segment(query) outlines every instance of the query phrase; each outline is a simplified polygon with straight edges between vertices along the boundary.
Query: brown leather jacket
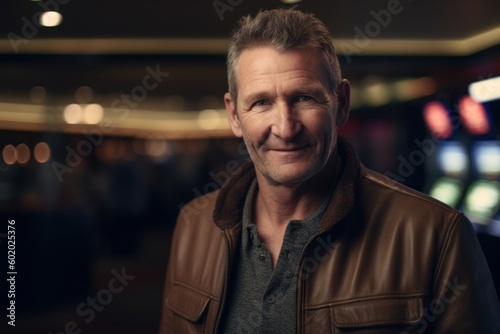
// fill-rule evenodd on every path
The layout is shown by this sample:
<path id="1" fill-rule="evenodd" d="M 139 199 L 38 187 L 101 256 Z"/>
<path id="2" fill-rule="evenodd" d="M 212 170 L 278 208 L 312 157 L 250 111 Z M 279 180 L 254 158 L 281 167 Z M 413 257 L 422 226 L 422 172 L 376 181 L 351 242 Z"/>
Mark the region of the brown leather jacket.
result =
<path id="1" fill-rule="evenodd" d="M 339 147 L 343 168 L 330 204 L 322 219 L 320 231 L 308 243 L 302 255 L 301 268 L 298 272 L 297 305 L 297 333 L 482 333 L 500 333 L 500 307 L 488 268 L 472 227 L 468 220 L 460 213 L 437 201 L 401 185 L 362 166 L 349 145 L 341 142 Z M 174 234 L 167 273 L 160 333 L 215 333 L 219 327 L 228 289 L 232 262 L 240 237 L 242 208 L 246 192 L 255 175 L 252 164 L 246 164 L 220 190 L 197 199 L 184 207 L 179 217 Z"/>

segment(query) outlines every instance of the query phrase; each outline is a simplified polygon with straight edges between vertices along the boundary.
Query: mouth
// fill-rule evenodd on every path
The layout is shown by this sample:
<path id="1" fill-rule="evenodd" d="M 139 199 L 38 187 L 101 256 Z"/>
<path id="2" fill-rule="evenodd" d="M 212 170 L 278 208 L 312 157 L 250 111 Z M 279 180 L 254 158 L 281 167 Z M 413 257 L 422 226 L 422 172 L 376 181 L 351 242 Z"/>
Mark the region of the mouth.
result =
<path id="1" fill-rule="evenodd" d="M 291 147 L 286 147 L 274 148 L 270 149 L 270 150 L 278 152 L 294 152 L 302 150 L 306 148 L 308 146 L 295 146 Z"/>

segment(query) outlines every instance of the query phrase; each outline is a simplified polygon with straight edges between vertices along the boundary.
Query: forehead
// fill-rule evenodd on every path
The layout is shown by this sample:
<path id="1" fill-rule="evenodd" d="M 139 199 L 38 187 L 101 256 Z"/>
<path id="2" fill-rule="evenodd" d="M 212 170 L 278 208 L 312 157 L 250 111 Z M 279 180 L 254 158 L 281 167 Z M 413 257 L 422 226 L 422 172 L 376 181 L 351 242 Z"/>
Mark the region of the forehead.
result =
<path id="1" fill-rule="evenodd" d="M 295 49 L 284 52 L 279 52 L 270 47 L 259 47 L 245 50 L 240 55 L 237 65 L 237 73 L 239 90 L 244 89 L 249 85 L 264 84 L 275 81 L 314 81 L 320 83 L 326 83 L 326 72 L 321 70 L 319 58 L 316 52 L 310 49 Z"/>

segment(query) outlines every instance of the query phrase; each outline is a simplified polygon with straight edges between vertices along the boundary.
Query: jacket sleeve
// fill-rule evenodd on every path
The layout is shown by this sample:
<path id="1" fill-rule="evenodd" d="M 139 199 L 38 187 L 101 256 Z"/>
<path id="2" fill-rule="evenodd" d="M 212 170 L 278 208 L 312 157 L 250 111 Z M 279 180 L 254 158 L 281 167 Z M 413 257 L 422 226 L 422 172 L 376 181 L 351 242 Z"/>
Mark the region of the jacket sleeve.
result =
<path id="1" fill-rule="evenodd" d="M 218 313 L 223 279 L 226 249 L 221 231 L 213 222 L 212 216 L 216 195 L 199 198 L 199 202 L 191 202 L 185 205 L 179 214 L 172 238 L 171 247 L 166 275 L 164 292 L 162 302 L 162 310 L 159 334 L 196 333 L 205 333 L 214 326 Z"/>
<path id="2" fill-rule="evenodd" d="M 179 219 L 178 220 L 174 232 L 172 239 L 171 246 L 167 268 L 164 288 L 162 300 L 162 307 L 161 320 L 160 325 L 159 334 L 163 334 L 172 333 L 171 328 L 173 327 L 172 323 L 174 319 L 174 315 L 171 309 L 166 306 L 166 301 L 168 294 L 172 289 L 173 285 L 173 277 L 174 277 L 172 268 L 174 267 L 174 261 L 176 261 L 176 252 L 174 246 L 176 239 L 176 235 L 180 232 L 179 223 Z"/>
<path id="3" fill-rule="evenodd" d="M 476 333 L 489 334 L 500 333 L 500 306 L 488 266 L 471 223 L 461 214 L 457 214 L 452 222 L 444 232 L 441 249 L 434 280 L 433 292 L 425 310 L 423 319 L 420 324 L 419 332 L 425 332 L 432 328 L 431 332 L 440 333 Z"/>

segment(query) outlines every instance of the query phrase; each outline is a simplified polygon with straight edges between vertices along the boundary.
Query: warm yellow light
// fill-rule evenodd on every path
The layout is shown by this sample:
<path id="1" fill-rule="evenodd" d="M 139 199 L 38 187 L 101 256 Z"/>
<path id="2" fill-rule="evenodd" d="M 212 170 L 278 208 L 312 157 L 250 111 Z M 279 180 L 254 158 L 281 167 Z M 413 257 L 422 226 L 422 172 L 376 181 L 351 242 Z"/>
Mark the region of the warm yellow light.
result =
<path id="1" fill-rule="evenodd" d="M 102 121 L 104 111 L 102 106 L 98 104 L 90 104 L 83 107 L 83 121 L 88 124 L 97 124 Z"/>
<path id="2" fill-rule="evenodd" d="M 34 156 L 35 160 L 39 163 L 44 163 L 48 161 L 50 157 L 50 148 L 47 143 L 43 142 L 40 142 L 35 146 L 34 151 Z"/>
<path id="3" fill-rule="evenodd" d="M 152 135 L 147 138 L 145 143 L 145 147 L 147 154 L 153 157 L 161 157 L 166 155 L 168 151 L 168 146 L 166 140 L 161 136 L 156 136 Z"/>
<path id="4" fill-rule="evenodd" d="M 76 124 L 82 121 L 83 115 L 83 109 L 80 105 L 76 104 L 71 104 L 67 106 L 66 105 L 63 116 L 66 123 L 71 124 Z"/>
<path id="5" fill-rule="evenodd" d="M 436 84 L 433 78 L 427 77 L 421 77 L 423 78 L 411 79 L 407 79 L 395 82 L 393 86 L 395 95 L 396 98 L 402 101 L 410 100 L 433 94 L 436 90 Z"/>
<path id="6" fill-rule="evenodd" d="M 53 11 L 47 11 L 49 12 L 45 12 L 40 15 L 40 24 L 45 27 L 54 27 L 60 25 L 62 21 L 62 16 L 60 13 Z"/>
<path id="7" fill-rule="evenodd" d="M 22 143 L 16 146 L 17 153 L 17 160 L 20 164 L 24 164 L 28 162 L 30 158 L 30 152 L 29 148 L 26 144 Z"/>
<path id="8" fill-rule="evenodd" d="M 17 159 L 17 151 L 15 147 L 13 145 L 9 144 L 10 145 L 6 145 L 3 149 L 2 155 L 4 160 L 6 164 L 11 165 L 15 163 Z"/>
<path id="9" fill-rule="evenodd" d="M 388 103 L 391 99 L 391 93 L 387 84 L 381 78 L 375 77 L 369 77 L 364 80 L 364 88 L 362 92 L 363 99 L 368 105 L 373 106 L 380 106 Z"/>
<path id="10" fill-rule="evenodd" d="M 198 116 L 198 123 L 201 128 L 205 130 L 211 130 L 216 129 L 219 125 L 221 121 L 221 118 L 219 114 L 216 110 L 211 109 L 207 109 L 201 111 Z"/>

